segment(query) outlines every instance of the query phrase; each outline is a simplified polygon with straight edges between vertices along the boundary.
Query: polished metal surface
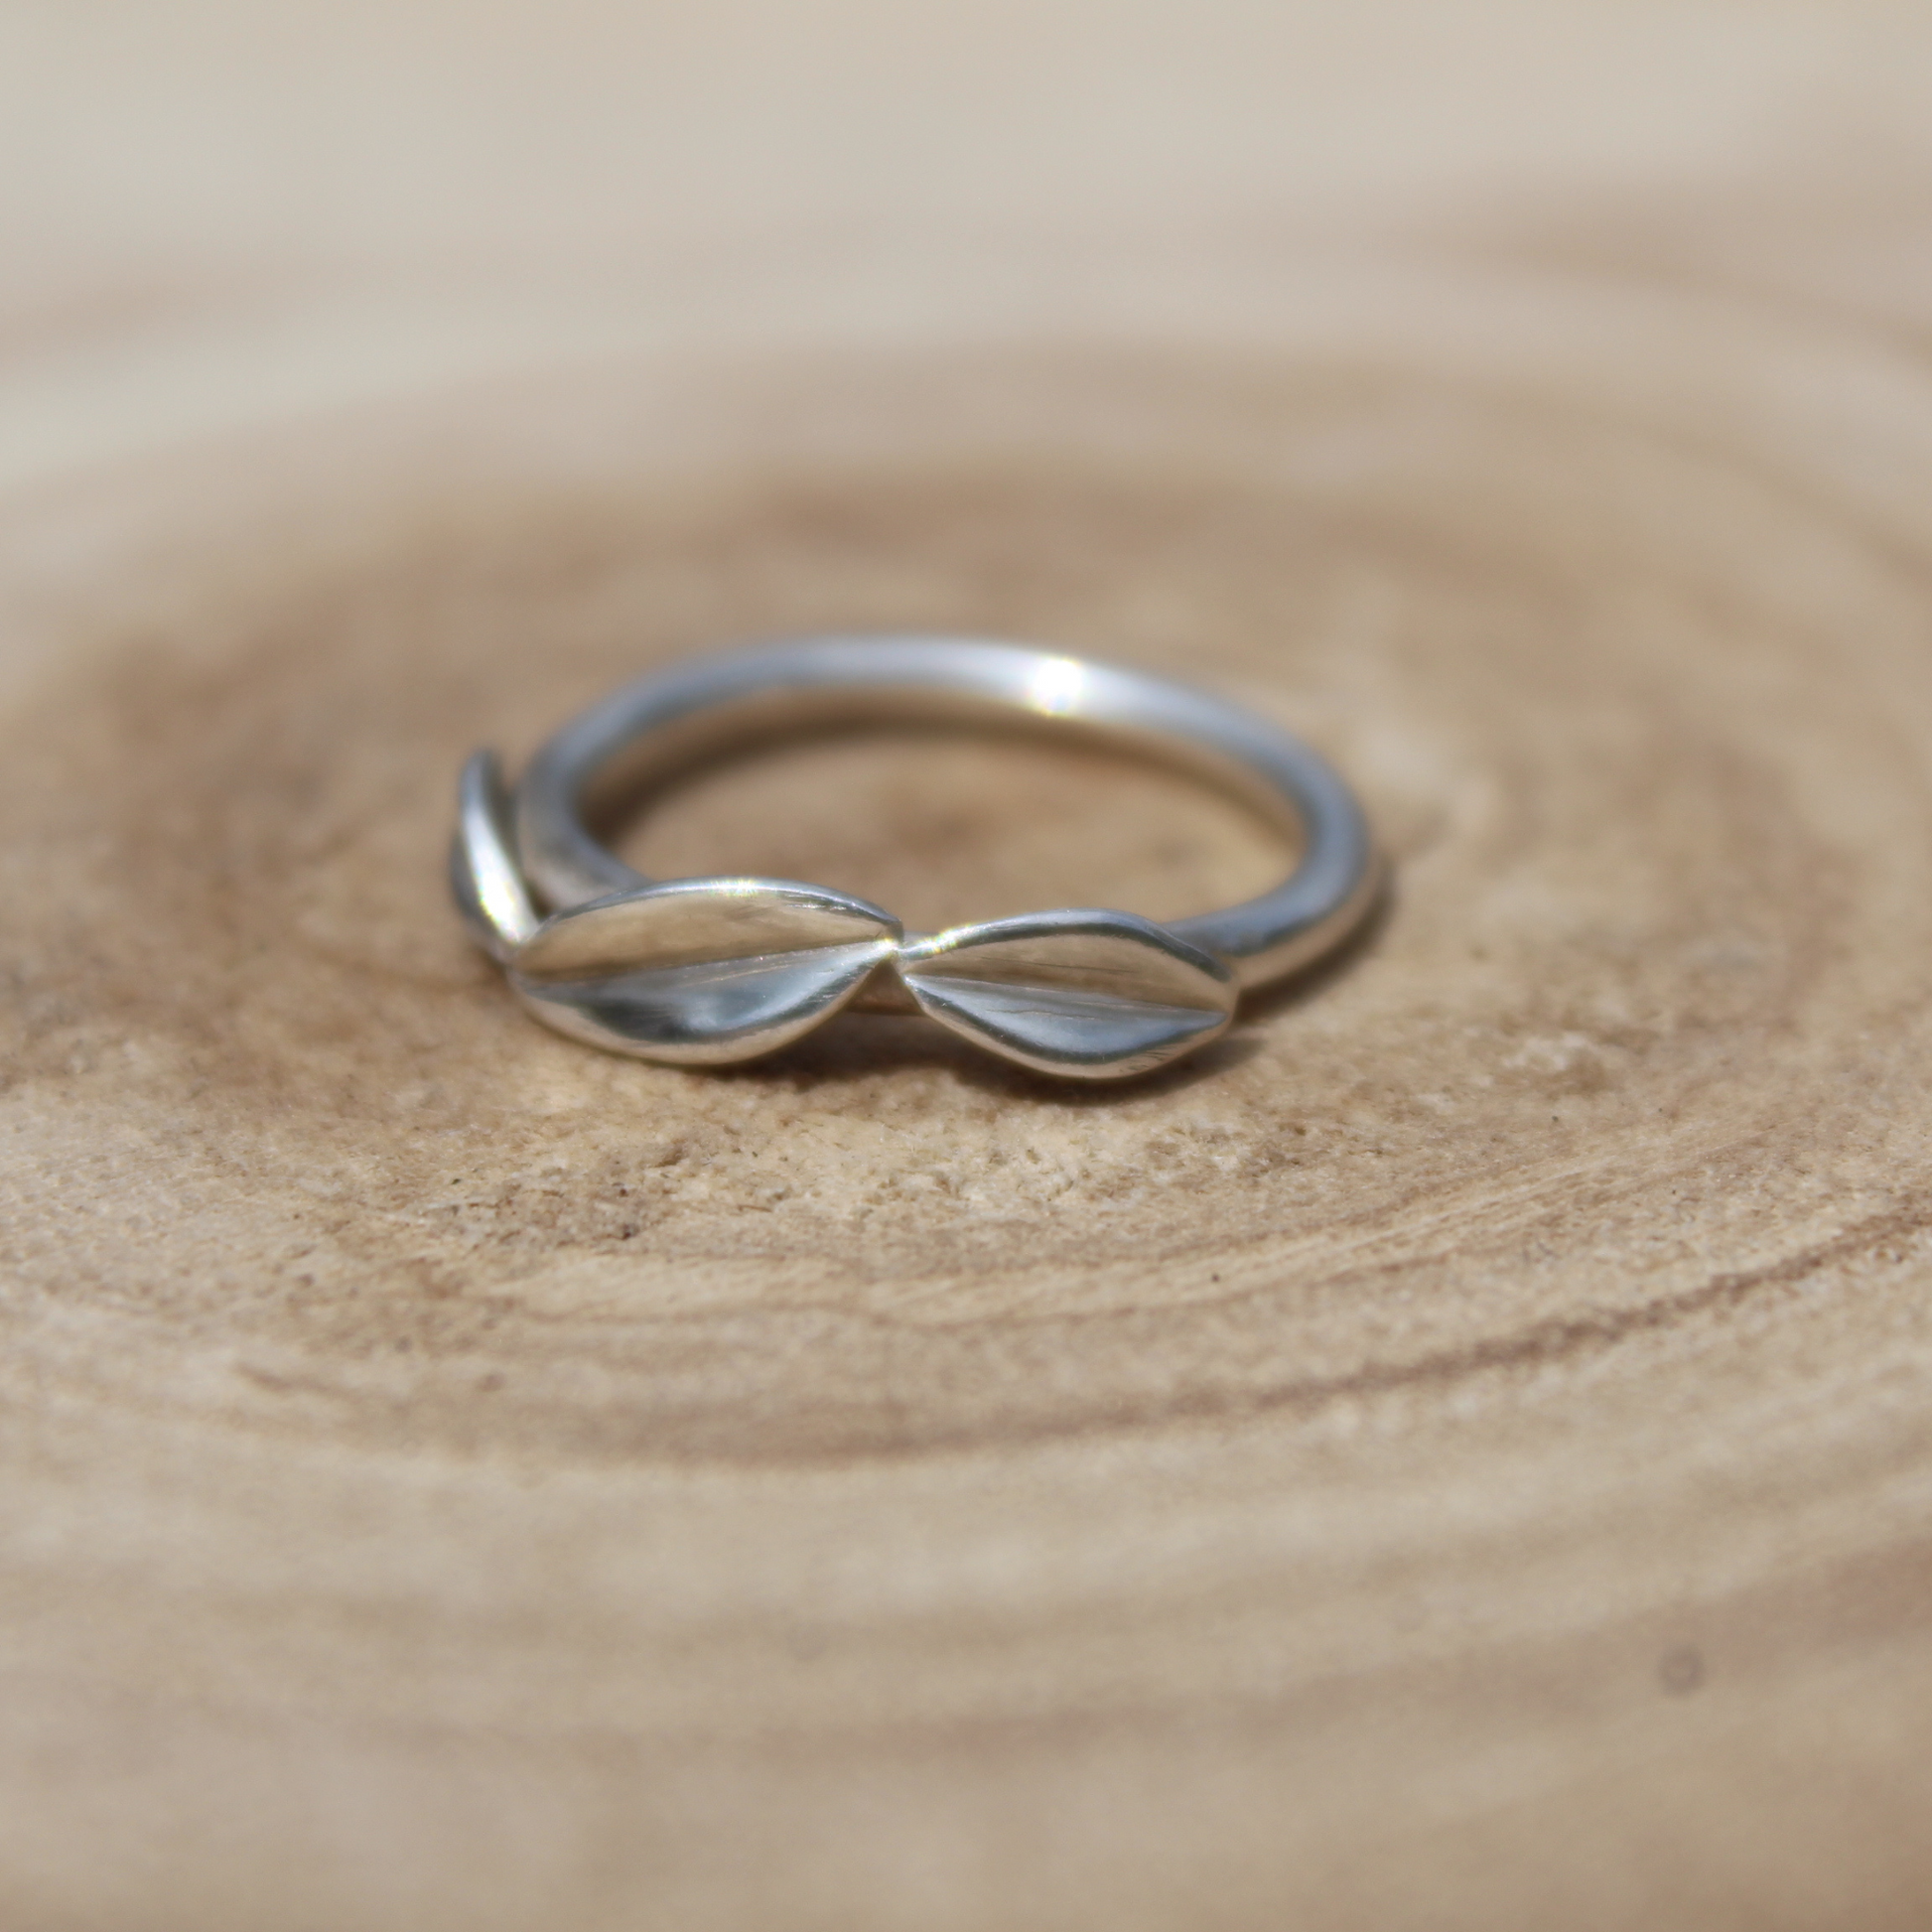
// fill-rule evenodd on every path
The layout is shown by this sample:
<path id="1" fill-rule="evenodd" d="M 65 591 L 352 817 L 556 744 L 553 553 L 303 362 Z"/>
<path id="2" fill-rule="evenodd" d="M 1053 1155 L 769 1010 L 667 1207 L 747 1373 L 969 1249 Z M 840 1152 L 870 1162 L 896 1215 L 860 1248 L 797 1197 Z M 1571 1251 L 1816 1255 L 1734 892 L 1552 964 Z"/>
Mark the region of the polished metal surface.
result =
<path id="1" fill-rule="evenodd" d="M 835 1013 L 896 950 L 901 930 L 892 915 L 857 898 L 781 881 L 737 878 L 673 882 L 591 902 L 548 919 L 509 959 L 508 976 L 519 996 L 546 1025 L 614 1050 L 679 1063 L 725 1063 L 753 1057 L 787 1043 Z"/>
<path id="2" fill-rule="evenodd" d="M 977 639 L 897 637 L 804 639 L 703 658 L 636 681 L 580 716 L 541 748 L 512 793 L 490 752 L 475 755 L 463 774 L 450 880 L 465 918 L 533 1014 L 560 1031 L 618 1051 L 690 1065 L 745 1060 L 787 1043 L 841 1008 L 917 1012 L 995 1053 L 1044 1072 L 1088 1080 L 1142 1073 L 1206 1043 L 1229 1026 L 1241 988 L 1268 984 L 1328 951 L 1361 921 L 1378 892 L 1379 868 L 1365 818 L 1342 778 L 1298 740 L 1253 715 L 1182 684 L 1046 651 Z M 890 912 L 849 896 L 796 882 L 717 877 L 656 884 L 622 864 L 590 829 L 609 804 L 728 748 L 859 720 L 982 719 L 1098 737 L 1190 770 L 1234 792 L 1300 836 L 1302 860 L 1279 888 L 1237 906 L 1165 924 L 1107 908 L 1048 911 L 924 936 L 904 934 Z"/>
<path id="3" fill-rule="evenodd" d="M 1069 908 L 960 927 L 897 949 L 897 976 L 926 1016 L 1005 1057 L 1049 1073 L 1119 1077 L 1150 1069 L 1218 1037 L 1232 1021 L 1239 990 L 1228 966 L 1154 922 L 1126 912 Z"/>
<path id="4" fill-rule="evenodd" d="M 458 828 L 450 850 L 450 876 L 454 897 L 477 941 L 499 962 L 506 963 L 517 947 L 533 935 L 539 923 L 515 851 L 511 802 L 497 756 L 491 751 L 480 751 L 468 760 L 460 778 Z"/>

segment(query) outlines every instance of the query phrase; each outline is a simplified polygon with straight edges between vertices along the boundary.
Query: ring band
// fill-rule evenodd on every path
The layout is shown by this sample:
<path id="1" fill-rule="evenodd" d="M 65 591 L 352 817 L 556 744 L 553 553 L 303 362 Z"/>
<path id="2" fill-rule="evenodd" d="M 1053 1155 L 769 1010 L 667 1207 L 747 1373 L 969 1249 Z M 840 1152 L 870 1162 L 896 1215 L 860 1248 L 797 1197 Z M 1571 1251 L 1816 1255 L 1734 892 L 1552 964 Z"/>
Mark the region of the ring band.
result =
<path id="1" fill-rule="evenodd" d="M 1380 870 L 1364 813 L 1340 775 L 1302 742 L 1256 716 L 1192 688 L 1128 669 L 1008 643 L 898 635 L 788 641 L 701 658 L 630 683 L 570 722 L 537 752 L 512 793 L 493 752 L 478 752 L 464 769 L 450 875 L 459 908 L 526 1006 L 550 1027 L 609 1049 L 674 1064 L 725 1064 L 784 1046 L 842 1008 L 920 1013 L 1002 1056 L 1056 1075 L 1095 1079 L 1142 1073 L 1207 1043 L 1229 1026 L 1240 991 L 1272 983 L 1333 949 L 1358 925 L 1377 896 Z M 589 829 L 612 803 L 732 748 L 857 722 L 1031 724 L 1127 748 L 1230 790 L 1302 841 L 1299 864 L 1273 891 L 1226 909 L 1160 924 L 1126 911 L 1080 908 L 1027 914 L 911 936 L 889 911 L 846 894 L 796 882 L 733 877 L 654 882 L 621 863 Z"/>

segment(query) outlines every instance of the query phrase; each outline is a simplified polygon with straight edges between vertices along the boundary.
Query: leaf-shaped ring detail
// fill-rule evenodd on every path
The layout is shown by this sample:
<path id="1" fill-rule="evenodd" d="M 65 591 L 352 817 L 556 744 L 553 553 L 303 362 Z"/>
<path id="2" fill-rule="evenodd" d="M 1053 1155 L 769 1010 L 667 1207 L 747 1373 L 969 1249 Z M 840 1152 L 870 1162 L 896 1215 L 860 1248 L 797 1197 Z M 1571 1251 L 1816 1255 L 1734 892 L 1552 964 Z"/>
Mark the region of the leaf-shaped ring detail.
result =
<path id="1" fill-rule="evenodd" d="M 1217 1038 L 1233 1019 L 1238 989 L 1228 966 L 1151 921 L 1130 913 L 1099 909 L 1066 909 L 959 927 L 898 950 L 897 973 L 924 1015 L 990 1050 L 1037 1070 L 1082 1078 L 1121 1077 L 1150 1070 Z"/>
<path id="2" fill-rule="evenodd" d="M 901 929 L 891 914 L 861 899 L 792 882 L 755 879 L 689 879 L 621 892 L 536 919 L 513 846 L 506 790 L 493 753 L 482 752 L 465 768 L 450 869 L 454 896 L 480 943 L 504 965 L 511 985 L 530 1012 L 555 1030 L 614 1051 L 680 1064 L 724 1064 L 758 1056 L 790 1042 L 840 1009 L 896 950 Z"/>
<path id="3" fill-rule="evenodd" d="M 892 915 L 860 899 L 791 882 L 755 879 L 701 879 L 672 882 L 603 898 L 553 915 L 511 953 L 506 964 L 510 983 L 531 1012 L 558 1031 L 616 1051 L 674 1063 L 721 1064 L 751 1058 L 788 1044 L 840 1009 L 896 950 L 900 928 Z"/>
<path id="4" fill-rule="evenodd" d="M 730 653 L 639 680 L 575 720 L 539 751 L 512 792 L 492 753 L 478 753 L 464 770 L 449 876 L 460 910 L 530 1012 L 556 1030 L 615 1051 L 680 1064 L 728 1064 L 777 1049 L 850 1004 L 918 1013 L 992 1052 L 1041 1071 L 1085 1080 L 1139 1074 L 1197 1048 L 1226 1031 L 1242 987 L 1267 983 L 1328 951 L 1357 926 L 1379 893 L 1380 872 L 1364 818 L 1344 782 L 1313 752 L 1267 722 L 1197 691 L 1143 674 L 1013 645 L 945 638 L 822 638 Z M 646 779 L 758 732 L 879 717 L 1004 718 L 1120 738 L 1222 782 L 1300 834 L 1303 858 L 1286 882 L 1256 900 L 1167 925 L 1113 909 L 1050 910 L 909 939 L 889 911 L 852 896 L 793 881 L 722 877 L 651 882 L 624 866 L 587 830 L 583 814 L 591 783 L 616 763 Z"/>

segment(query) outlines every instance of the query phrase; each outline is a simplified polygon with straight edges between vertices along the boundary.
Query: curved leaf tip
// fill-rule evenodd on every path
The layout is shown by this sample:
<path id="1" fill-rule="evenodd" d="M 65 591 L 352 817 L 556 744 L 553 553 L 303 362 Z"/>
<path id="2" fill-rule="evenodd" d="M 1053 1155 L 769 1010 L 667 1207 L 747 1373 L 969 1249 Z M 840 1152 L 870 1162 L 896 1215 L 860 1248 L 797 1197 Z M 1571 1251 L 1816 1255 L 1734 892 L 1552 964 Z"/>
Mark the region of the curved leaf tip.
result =
<path id="1" fill-rule="evenodd" d="M 459 815 L 450 853 L 449 872 L 453 897 L 478 943 L 499 962 L 506 962 L 516 947 L 532 935 L 540 924 L 516 855 L 510 797 L 496 753 L 485 749 L 471 756 L 459 780 Z"/>

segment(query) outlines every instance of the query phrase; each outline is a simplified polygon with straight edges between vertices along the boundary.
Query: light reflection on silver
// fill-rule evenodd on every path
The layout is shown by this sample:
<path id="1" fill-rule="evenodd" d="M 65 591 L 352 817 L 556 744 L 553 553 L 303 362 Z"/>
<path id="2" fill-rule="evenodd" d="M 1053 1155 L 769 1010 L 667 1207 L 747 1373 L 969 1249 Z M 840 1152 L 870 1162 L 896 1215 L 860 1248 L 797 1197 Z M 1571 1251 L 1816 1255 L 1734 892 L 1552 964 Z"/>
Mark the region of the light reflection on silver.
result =
<path id="1" fill-rule="evenodd" d="M 1043 716 L 1062 717 L 1077 714 L 1086 680 L 1086 667 L 1077 660 L 1066 657 L 1048 657 L 1030 675 L 1028 683 L 1028 700 L 1030 708 Z"/>
<path id="2" fill-rule="evenodd" d="M 1066 909 L 960 927 L 897 950 L 897 971 L 926 1016 L 1010 1060 L 1069 1077 L 1120 1077 L 1152 1069 L 1217 1038 L 1232 1020 L 1238 993 L 1226 965 L 1138 915 L 1100 909 Z"/>
<path id="3" fill-rule="evenodd" d="M 756 1057 L 796 1039 L 846 1004 L 874 970 L 894 955 L 901 930 L 890 913 L 856 898 L 775 880 L 724 879 L 670 882 L 555 913 L 509 955 L 507 976 L 532 1013 L 559 1031 L 615 1051 L 673 1063 L 720 1064 Z"/>
<path id="4" fill-rule="evenodd" d="M 476 939 L 500 962 L 505 962 L 539 924 L 515 852 L 510 800 L 496 754 L 481 750 L 468 760 L 460 779 L 458 828 L 451 847 L 450 872 L 453 894 Z"/>
<path id="5" fill-rule="evenodd" d="M 755 1057 L 798 1037 L 841 1008 L 917 1012 L 995 1053 L 1044 1072 L 1088 1080 L 1139 1074 L 1196 1048 L 1226 1031 L 1240 990 L 1274 981 L 1338 945 L 1374 903 L 1380 873 L 1364 817 L 1345 783 L 1315 753 L 1261 719 L 1191 688 L 1113 666 L 981 639 L 815 638 L 700 658 L 628 685 L 581 716 L 542 747 L 510 794 L 490 754 L 480 753 L 464 770 L 450 879 L 468 923 L 545 1024 L 611 1049 L 674 1063 L 717 1064 Z M 1303 858 L 1281 887 L 1235 907 L 1163 925 L 1106 908 L 1041 912 L 917 938 L 877 905 L 800 882 L 716 878 L 655 884 L 621 863 L 585 822 L 603 804 L 743 742 L 859 721 L 1005 720 L 1120 743 L 1220 783 L 1301 836 Z"/>

